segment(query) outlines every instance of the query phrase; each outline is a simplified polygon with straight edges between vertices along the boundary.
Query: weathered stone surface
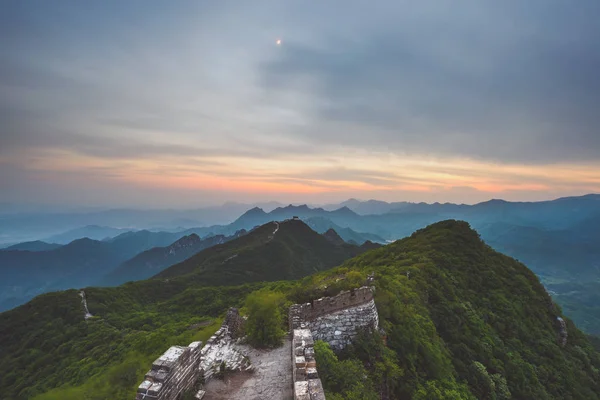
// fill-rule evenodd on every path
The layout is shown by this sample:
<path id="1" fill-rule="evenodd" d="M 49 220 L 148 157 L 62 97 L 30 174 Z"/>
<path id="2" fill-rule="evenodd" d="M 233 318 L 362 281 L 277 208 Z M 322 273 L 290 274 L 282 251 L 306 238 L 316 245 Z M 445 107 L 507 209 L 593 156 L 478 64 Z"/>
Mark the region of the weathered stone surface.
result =
<path id="1" fill-rule="evenodd" d="M 201 342 L 193 342 L 187 347 L 173 346 L 169 349 L 153 363 L 152 368 L 146 375 L 144 380 L 138 388 L 136 398 L 138 400 L 166 400 L 175 399 L 187 390 L 192 388 L 196 382 L 199 376 L 198 365 L 201 354 Z"/>
<path id="2" fill-rule="evenodd" d="M 367 303 L 373 299 L 373 295 L 372 288 L 365 286 L 348 291 L 343 291 L 336 296 L 330 297 L 325 297 L 314 300 L 310 303 L 292 305 L 289 310 L 290 330 L 305 328 L 304 324 L 308 321 L 346 309 L 363 304 Z"/>
<path id="3" fill-rule="evenodd" d="M 292 363 L 292 348 L 290 338 L 286 338 L 282 347 L 271 349 L 254 349 L 245 345 L 239 345 L 239 350 L 248 356 L 253 366 L 252 373 L 242 372 L 227 374 L 224 380 L 213 379 L 207 383 L 205 388 L 207 392 L 204 400 L 264 400 L 268 399 L 279 400 L 293 400 Z"/>
<path id="4" fill-rule="evenodd" d="M 313 385 L 315 393 L 319 390 L 315 388 L 321 387 L 321 394 L 322 389 L 320 380 L 318 376 L 317 366 L 314 357 L 314 342 L 310 330 L 306 329 L 296 329 L 292 331 L 292 352 L 291 357 L 294 361 L 292 376 L 294 383 L 294 399 L 299 400 L 303 399 L 310 400 L 320 398 L 309 390 L 309 381 L 318 381 L 318 386 Z M 296 355 L 300 353 L 304 355 Z"/>
<path id="5" fill-rule="evenodd" d="M 225 371 L 249 371 L 252 367 L 248 357 L 242 353 L 229 333 L 227 325 L 224 324 L 207 343 L 201 351 L 201 359 L 199 365 L 200 374 L 205 382 L 211 379 L 215 373 L 219 372 L 223 364 Z"/>
<path id="6" fill-rule="evenodd" d="M 242 336 L 243 334 L 244 325 L 245 321 L 243 317 L 241 317 L 237 308 L 230 308 L 227 313 L 225 318 L 223 324 L 228 327 L 228 331 L 232 338 L 236 339 Z"/>
<path id="7" fill-rule="evenodd" d="M 324 400 L 326 399 L 322 385 L 322 383 L 320 379 L 309 379 L 308 382 L 309 391 L 310 399 L 313 400 Z"/>
<path id="8" fill-rule="evenodd" d="M 203 348 L 200 342 L 193 342 L 187 347 L 173 346 L 154 362 L 151 370 L 146 374 L 145 379 L 138 388 L 136 400 L 176 400 L 184 392 L 194 387 L 200 377 L 205 381 L 209 380 L 223 365 L 227 371 L 247 371 L 251 369 L 251 365 L 247 357 L 239 351 L 235 344 L 234 338 L 242 333 L 244 320 L 239 314 L 237 309 L 233 308 L 228 311 L 223 324 L 215 334 L 209 339 Z M 202 392 L 201 390 L 195 397 L 201 398 Z"/>
<path id="9" fill-rule="evenodd" d="M 568 334 L 567 329 L 566 322 L 561 317 L 557 317 L 556 319 L 559 327 L 559 343 L 564 347 L 567 343 Z"/>
<path id="10" fill-rule="evenodd" d="M 365 286 L 354 290 L 341 292 L 338 296 L 321 298 L 305 304 L 297 304 L 290 307 L 289 313 L 290 329 L 292 333 L 292 345 L 291 358 L 293 362 L 294 400 L 325 400 L 324 390 L 318 375 L 318 367 L 314 358 L 314 340 L 322 340 L 328 342 L 331 347 L 337 350 L 343 349 L 355 338 L 360 328 L 368 328 L 374 330 L 378 328 L 378 315 L 373 296 L 373 289 Z"/>
<path id="11" fill-rule="evenodd" d="M 299 381 L 294 383 L 294 391 L 295 395 L 294 399 L 297 400 L 311 400 L 311 399 L 309 391 L 309 386 L 307 381 Z"/>
<path id="12" fill-rule="evenodd" d="M 338 296 L 321 298 L 310 303 L 290 306 L 290 324 L 292 329 L 310 329 L 313 340 L 322 340 L 328 342 L 332 348 L 339 350 L 348 345 L 357 334 L 359 328 L 368 328 L 374 330 L 378 328 L 378 316 L 371 288 L 366 286 L 354 290 L 341 292 Z"/>

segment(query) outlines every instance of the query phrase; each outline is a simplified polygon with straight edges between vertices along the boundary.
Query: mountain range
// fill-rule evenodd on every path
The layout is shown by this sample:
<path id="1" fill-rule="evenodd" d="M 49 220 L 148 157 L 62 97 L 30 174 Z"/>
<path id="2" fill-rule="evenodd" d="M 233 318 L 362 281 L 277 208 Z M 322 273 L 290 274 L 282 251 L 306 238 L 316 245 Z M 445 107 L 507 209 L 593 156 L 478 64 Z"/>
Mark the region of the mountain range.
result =
<path id="1" fill-rule="evenodd" d="M 248 234 L 228 243 L 217 245 L 200 252 L 186 260 L 170 267 L 157 274 L 154 278 L 163 279 L 184 276 L 190 281 L 205 285 L 227 285 L 276 280 L 295 279 L 338 265 L 347 259 L 357 255 L 364 251 L 361 247 L 341 241 L 332 241 L 314 231 L 301 220 L 291 220 L 267 223 L 255 229 Z"/>
<path id="2" fill-rule="evenodd" d="M 218 320 L 229 307 L 241 307 L 247 295 L 255 291 L 278 293 L 287 303 L 304 302 L 361 285 L 372 276 L 381 330 L 359 340 L 345 353 L 343 361 L 331 360 L 332 369 L 319 372 L 329 394 L 348 399 L 351 391 L 358 398 L 384 398 L 529 399 L 600 399 L 600 356 L 586 336 L 559 310 L 535 275 L 521 263 L 491 249 L 466 222 L 450 220 L 435 223 L 393 243 L 367 251 L 342 242 L 331 230 L 322 236 L 297 219 L 277 223 L 269 222 L 242 236 L 204 250 L 149 279 L 112 287 L 84 288 L 91 317 L 86 318 L 79 291 L 71 290 L 44 294 L 19 307 L 0 314 L 0 360 L 6 372 L 0 375 L 0 391 L 6 399 L 131 399 L 149 364 L 169 346 L 207 339 L 219 326 Z M 329 378 L 337 371 L 358 373 L 362 379 L 346 379 L 333 386 Z"/>
<path id="3" fill-rule="evenodd" d="M 138 254 L 132 258 L 126 261 L 106 275 L 101 281 L 102 285 L 111 286 L 115 286 L 130 281 L 145 279 L 172 265 L 182 261 L 192 256 L 202 250 L 225 242 L 233 238 L 220 235 L 208 237 L 204 240 L 195 234 L 190 234 L 165 247 L 154 247 Z"/>
<path id="4" fill-rule="evenodd" d="M 444 219 L 458 219 L 468 221 L 492 247 L 527 264 L 542 280 L 545 285 L 552 285 L 552 293 L 561 305 L 568 307 L 576 321 L 589 332 L 600 333 L 600 313 L 590 306 L 586 299 L 593 295 L 592 288 L 600 279 L 600 195 L 588 195 L 541 202 L 512 202 L 493 200 L 473 205 L 456 204 L 367 201 L 349 200 L 340 204 L 317 207 L 270 204 L 267 211 L 259 207 L 251 207 L 230 224 L 204 226 L 147 233 L 147 231 L 121 233 L 123 229 L 104 226 L 89 226 L 54 237 L 58 242 L 83 234 L 89 234 L 103 242 L 119 241 L 130 235 L 151 235 L 161 239 L 146 246 L 133 246 L 127 254 L 116 257 L 98 254 L 94 251 L 83 253 L 76 249 L 86 242 L 72 244 L 57 264 L 55 253 L 49 253 L 50 268 L 44 268 L 43 279 L 22 282 L 22 278 L 43 265 L 46 255 L 17 254 L 7 257 L 6 250 L 0 252 L 0 277 L 7 277 L 7 269 L 23 269 L 16 279 L 8 277 L 0 301 L 0 310 L 20 304 L 35 295 L 46 291 L 95 284 L 117 284 L 128 280 L 146 278 L 173 264 L 183 261 L 204 247 L 190 247 L 188 252 L 178 252 L 178 257 L 164 257 L 172 250 L 158 249 L 139 257 L 114 275 L 101 279 L 132 257 L 155 246 L 167 247 L 184 237 L 194 234 L 203 239 L 213 236 L 233 237 L 240 229 L 249 230 L 272 221 L 282 221 L 297 217 L 321 234 L 332 228 L 345 242 L 360 244 L 365 242 L 386 243 L 409 235 L 414 231 Z M 10 250 L 59 250 L 54 243 L 33 242 L 18 244 Z M 121 272 L 137 269 L 141 274 Z M 574 287 L 578 288 L 567 293 L 564 289 Z"/>
<path id="5" fill-rule="evenodd" d="M 103 278 L 122 263 L 142 252 L 157 246 L 164 246 L 172 243 L 179 235 L 166 232 L 137 231 L 123 233 L 116 237 L 101 241 L 84 238 L 75 240 L 66 245 L 52 248 L 42 251 L 19 250 L 20 246 L 0 250 L 0 310 L 8 309 L 24 302 L 39 294 L 50 291 L 80 287 L 102 283 Z"/>

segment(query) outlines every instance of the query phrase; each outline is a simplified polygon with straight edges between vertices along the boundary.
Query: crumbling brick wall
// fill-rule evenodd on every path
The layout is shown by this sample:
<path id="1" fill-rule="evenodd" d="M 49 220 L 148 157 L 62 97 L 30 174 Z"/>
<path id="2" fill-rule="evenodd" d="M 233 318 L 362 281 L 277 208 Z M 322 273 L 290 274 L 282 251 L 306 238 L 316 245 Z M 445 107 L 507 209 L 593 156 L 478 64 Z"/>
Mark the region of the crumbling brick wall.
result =
<path id="1" fill-rule="evenodd" d="M 238 309 L 231 307 L 228 311 L 224 320 L 223 325 L 228 328 L 228 332 L 231 337 L 235 339 L 243 336 L 245 320 L 239 313 Z"/>
<path id="2" fill-rule="evenodd" d="M 374 330 L 378 328 L 378 315 L 371 287 L 364 286 L 357 289 L 342 292 L 336 296 L 321 298 L 305 304 L 297 304 L 290 307 L 289 317 L 290 329 L 309 329 L 314 339 L 328 342 L 332 348 L 339 350 L 348 345 L 357 334 L 359 329 L 366 328 Z"/>
<path id="3" fill-rule="evenodd" d="M 201 378 L 205 381 L 211 378 L 214 373 L 219 369 L 221 363 L 225 363 L 227 370 L 250 370 L 249 360 L 232 346 L 234 339 L 243 334 L 244 319 L 235 308 L 230 308 L 227 313 L 222 325 L 208 341 L 203 348 L 201 342 L 193 342 L 187 347 L 173 346 L 154 362 L 151 369 L 146 375 L 144 380 L 137 389 L 136 400 L 177 400 L 179 396 L 195 386 L 197 381 Z"/>
<path id="4" fill-rule="evenodd" d="M 306 329 L 296 329 L 292 331 L 292 372 L 294 387 L 294 400 L 325 400 L 325 396 L 321 381 L 318 374 L 314 351 L 314 341 L 310 330 Z"/>
<path id="5" fill-rule="evenodd" d="M 202 342 L 193 342 L 188 347 L 173 346 L 157 359 L 154 362 L 151 369 L 145 376 L 145 378 L 138 388 L 136 396 L 136 400 L 166 400 L 175 399 L 188 390 L 193 388 L 197 381 L 199 376 L 199 371 L 198 367 L 201 355 Z"/>

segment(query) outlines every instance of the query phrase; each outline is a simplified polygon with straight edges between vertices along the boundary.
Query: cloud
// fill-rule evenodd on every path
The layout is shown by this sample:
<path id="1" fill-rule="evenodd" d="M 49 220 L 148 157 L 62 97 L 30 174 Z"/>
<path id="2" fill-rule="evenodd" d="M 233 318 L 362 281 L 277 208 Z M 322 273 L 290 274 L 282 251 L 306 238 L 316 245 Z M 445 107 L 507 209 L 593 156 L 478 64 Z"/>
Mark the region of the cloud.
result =
<path id="1" fill-rule="evenodd" d="M 600 100 L 600 80 L 596 72 L 600 67 L 600 29 L 593 16 L 599 12 L 597 3 L 588 1 L 575 6 L 562 2 L 533 2 L 526 8 L 514 2 L 504 2 L 500 10 L 488 1 L 470 5 L 476 10 L 463 16 L 466 5 L 450 9 L 443 19 L 428 6 L 407 7 L 393 16 L 398 18 L 395 24 L 361 27 L 360 38 L 324 37 L 319 43 L 287 43 L 279 57 L 264 63 L 261 82 L 267 92 L 299 91 L 302 96 L 309 92 L 315 105 L 310 111 L 314 123 L 293 132 L 315 139 L 358 146 L 388 147 L 394 151 L 425 154 L 456 155 L 501 161 L 536 163 L 597 159 L 600 152 L 600 116 L 595 110 Z M 309 80 L 312 84 L 299 89 L 295 82 Z"/>
<path id="2" fill-rule="evenodd" d="M 93 4 L 12 2 L 0 18 L 0 85 L 0 161 L 5 167 L 3 181 L 20 182 L 18 187 L 34 186 L 41 170 L 53 171 L 48 179 L 77 175 L 91 186 L 105 176 L 104 187 L 119 178 L 151 184 L 153 177 L 174 176 L 178 185 L 201 186 L 203 179 L 220 188 L 249 178 L 256 188 L 267 182 L 271 191 L 286 184 L 304 191 L 306 185 L 326 190 L 389 191 L 404 197 L 404 187 L 448 191 L 450 187 L 513 190 L 520 188 L 578 191 L 598 188 L 600 153 L 600 77 L 600 27 L 596 21 L 600 6 L 596 0 L 582 0 L 575 5 L 560 0 L 502 1 L 481 0 L 420 2 L 382 0 L 375 7 L 361 0 L 348 0 L 343 3 L 278 1 L 196 3 L 185 1 L 167 5 L 157 1 L 124 4 L 110 1 Z"/>

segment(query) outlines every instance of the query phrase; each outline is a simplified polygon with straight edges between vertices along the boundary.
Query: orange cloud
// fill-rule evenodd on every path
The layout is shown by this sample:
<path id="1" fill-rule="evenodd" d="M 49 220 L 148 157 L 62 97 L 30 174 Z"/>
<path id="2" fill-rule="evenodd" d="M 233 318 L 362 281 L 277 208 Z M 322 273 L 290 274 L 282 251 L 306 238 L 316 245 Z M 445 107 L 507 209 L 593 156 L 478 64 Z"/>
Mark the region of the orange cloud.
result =
<path id="1" fill-rule="evenodd" d="M 478 192 L 491 193 L 561 191 L 600 192 L 600 165 L 567 164 L 553 165 L 534 165 L 500 164 L 464 159 L 440 159 L 374 154 L 370 153 L 354 154 L 330 154 L 326 160 L 313 156 L 297 157 L 293 159 L 274 158 L 261 160 L 238 157 L 224 157 L 207 160 L 193 158 L 167 157 L 121 159 L 94 157 L 65 150 L 44 149 L 24 156 L 17 154 L 2 158 L 1 163 L 18 164 L 31 171 L 58 176 L 88 176 L 91 185 L 96 180 L 116 180 L 141 187 L 186 190 L 204 190 L 228 193 L 271 194 L 283 193 L 294 194 L 319 194 L 352 193 L 359 197 L 364 193 L 416 193 L 440 193 L 457 188 L 469 188 Z"/>

